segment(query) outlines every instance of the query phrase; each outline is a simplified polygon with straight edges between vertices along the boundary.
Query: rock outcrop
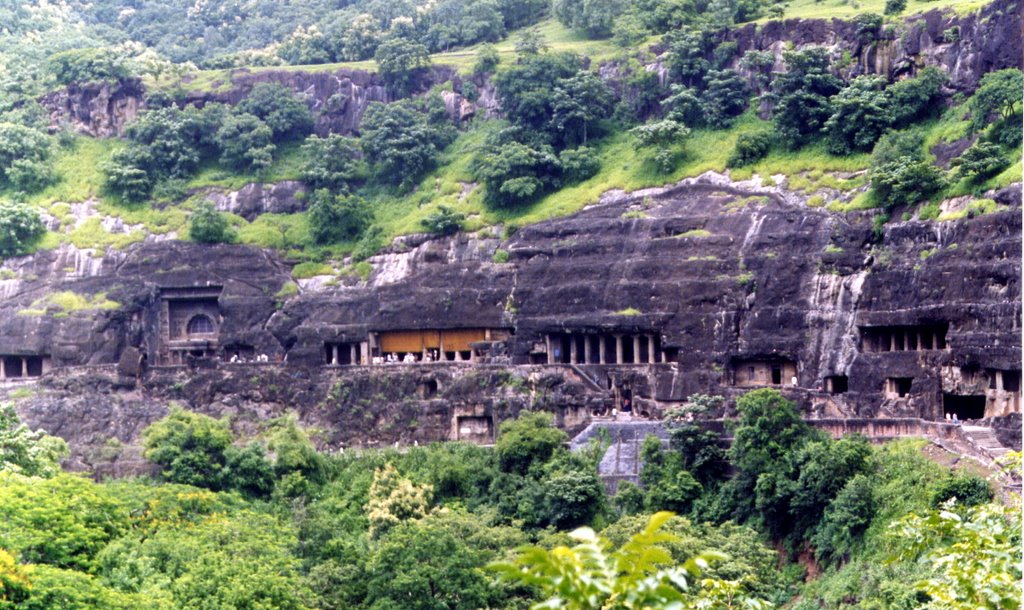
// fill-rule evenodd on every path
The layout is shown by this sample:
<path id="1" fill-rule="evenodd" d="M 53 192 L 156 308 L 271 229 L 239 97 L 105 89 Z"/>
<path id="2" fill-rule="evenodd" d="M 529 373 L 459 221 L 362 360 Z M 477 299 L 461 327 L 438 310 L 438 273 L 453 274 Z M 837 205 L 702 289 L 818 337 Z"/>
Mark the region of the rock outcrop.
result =
<path id="1" fill-rule="evenodd" d="M 55 372 L 40 377 L 31 396 L 17 402 L 25 420 L 70 438 L 80 467 L 113 436 L 126 446 L 174 400 L 213 414 L 231 414 L 240 425 L 297 408 L 304 422 L 326 429 L 326 445 L 388 444 L 462 437 L 486 443 L 501 419 L 523 408 L 551 408 L 572 428 L 630 398 L 636 414 L 655 417 L 695 393 L 721 394 L 731 399 L 751 387 L 779 386 L 812 417 L 943 419 L 944 410 L 974 416 L 1020 412 L 1021 205 L 1019 185 L 994 194 L 1000 207 L 993 213 L 946 222 L 892 221 L 881 234 L 873 232 L 871 212 L 839 214 L 805 206 L 802 196 L 778 186 L 710 174 L 671 186 L 627 194 L 614 191 L 576 214 L 521 228 L 508 240 L 488 231 L 445 238 L 411 235 L 369 260 L 372 270 L 365 280 L 351 275 L 295 288 L 287 262 L 270 253 L 241 246 L 202 246 L 177 242 L 143 243 L 82 263 L 61 250 L 5 261 L 0 282 L 0 356 L 49 358 Z M 379 349 L 381 333 L 427 334 L 485 328 L 494 333 L 471 363 L 366 366 Z M 218 337 L 194 344 L 200 358 L 167 369 L 157 359 L 165 328 L 167 299 L 185 299 L 189 290 L 216 312 Z M 76 312 L 45 301 L 49 294 L 83 295 L 88 305 Z M 598 364 L 597 344 L 614 363 L 615 337 L 630 337 L 616 364 Z M 365 366 L 324 366 L 338 360 L 338 345 Z M 101 293 L 116 309 L 89 309 Z M 232 364 L 228 359 L 254 360 L 266 354 L 266 364 Z M 90 423 L 72 426 L 86 406 Z M 25 382 L 0 383 L 2 394 Z M 144 353 L 152 361 L 132 368 Z"/>
<path id="2" fill-rule="evenodd" d="M 862 74 L 879 74 L 893 80 L 912 75 L 925 66 L 939 66 L 950 75 L 950 86 L 957 91 L 972 92 L 984 74 L 995 70 L 1022 66 L 1022 20 L 1019 0 L 995 0 L 974 12 L 962 14 L 949 9 L 928 11 L 908 18 L 895 26 L 885 26 L 877 35 L 866 39 L 858 33 L 857 23 L 836 19 L 787 19 L 758 24 L 747 24 L 731 32 L 728 37 L 737 44 L 737 59 L 750 50 L 772 50 L 776 57 L 775 70 L 783 70 L 782 51 L 790 43 L 796 47 L 822 45 L 835 48 L 838 55 L 846 51 L 855 61 L 847 70 L 847 77 Z"/>
<path id="3" fill-rule="evenodd" d="M 69 128 L 75 132 L 95 137 L 110 137 L 122 135 L 125 125 L 133 120 L 143 107 L 144 86 L 137 80 L 111 82 L 98 82 L 74 84 L 47 94 L 38 101 L 49 112 L 51 127 L 55 129 Z"/>
<path id="4" fill-rule="evenodd" d="M 926 66 L 939 66 L 950 75 L 950 87 L 965 94 L 975 90 L 983 73 L 1022 65 L 1021 11 L 1018 0 L 996 0 L 973 12 L 961 14 L 949 9 L 935 10 L 912 16 L 867 38 L 860 34 L 855 23 L 838 19 L 785 19 L 741 26 L 727 33 L 726 40 L 737 44 L 732 67 L 744 72 L 739 60 L 749 50 L 771 51 L 775 58 L 774 70 L 783 70 L 782 53 L 789 46 L 825 45 L 833 48 L 837 57 L 846 54 L 854 60 L 840 70 L 848 79 L 860 74 L 881 74 L 892 80 L 910 76 Z M 322 136 L 328 133 L 355 134 L 367 106 L 373 102 L 391 102 L 397 99 L 377 73 L 347 68 L 331 70 L 311 67 L 301 70 L 277 68 L 236 69 L 226 72 L 224 80 L 215 81 L 204 90 L 188 90 L 180 103 L 201 105 L 211 102 L 238 104 L 258 82 L 279 83 L 305 96 L 315 115 L 315 132 Z M 75 131 L 99 137 L 118 135 L 143 105 L 143 90 L 140 83 L 133 81 L 119 84 L 91 83 L 52 92 L 39 100 L 50 113 L 52 126 L 70 125 Z M 493 118 L 501 113 L 490 79 L 472 77 L 477 94 L 471 101 L 461 94 L 465 77 L 449 66 L 438 65 L 423 74 L 412 90 L 422 92 L 437 84 L 452 80 L 453 90 L 442 93 L 447 111 L 456 123 L 478 114 Z M 600 68 L 601 77 L 614 83 L 619 76 L 613 65 Z M 658 63 L 653 68 L 665 78 L 667 71 Z"/>
<path id="5" fill-rule="evenodd" d="M 260 215 L 265 213 L 286 214 L 304 212 L 308 204 L 304 197 L 307 191 L 305 184 L 298 181 L 284 181 L 276 183 L 251 183 L 234 192 L 219 188 L 209 188 L 196 191 L 212 202 L 218 210 L 235 214 L 251 222 Z"/>

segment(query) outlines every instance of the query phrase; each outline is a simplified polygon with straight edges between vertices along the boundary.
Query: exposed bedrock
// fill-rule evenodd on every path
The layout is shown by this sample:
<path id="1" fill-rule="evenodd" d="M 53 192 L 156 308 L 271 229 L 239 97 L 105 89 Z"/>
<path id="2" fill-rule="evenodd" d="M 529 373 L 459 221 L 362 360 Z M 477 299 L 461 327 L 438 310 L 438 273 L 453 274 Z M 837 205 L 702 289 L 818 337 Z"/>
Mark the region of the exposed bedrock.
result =
<path id="1" fill-rule="evenodd" d="M 575 215 L 529 225 L 503 241 L 496 230 L 438 238 L 407 236 L 370 260 L 373 270 L 365 281 L 353 275 L 290 284 L 290 264 L 276 254 L 242 246 L 204 246 L 175 242 L 143 243 L 97 258 L 63 249 L 5 261 L 0 272 L 1 392 L 14 396 L 26 420 L 70 439 L 83 469 L 87 452 L 101 450 L 112 434 L 127 444 L 174 400 L 213 414 L 231 414 L 241 427 L 295 407 L 305 422 L 325 429 L 325 447 L 462 438 L 487 442 L 502 419 L 522 408 L 550 408 L 569 429 L 630 399 L 634 414 L 655 417 L 695 393 L 719 393 L 730 399 L 753 387 L 781 387 L 812 417 L 943 419 L 946 412 L 967 419 L 1004 417 L 1020 412 L 1021 206 L 1019 185 L 995 194 L 998 212 L 946 222 L 890 222 L 880 235 L 872 231 L 871 212 L 840 214 L 806 206 L 798 195 L 779 187 L 710 174 L 671 186 L 627 194 L 613 191 Z M 432 363 L 372 365 L 387 356 L 436 361 Z M 74 308 L 65 305 L 67 292 L 88 299 Z M 120 306 L 99 309 L 100 296 Z"/>
<path id="2" fill-rule="evenodd" d="M 749 50 L 773 50 L 779 61 L 774 69 L 782 69 L 781 52 L 789 42 L 798 47 L 809 45 L 826 45 L 848 52 L 855 61 L 849 69 L 851 76 L 858 74 L 880 74 L 894 80 L 911 74 L 926 66 L 941 66 L 950 76 L 950 86 L 959 91 L 972 91 L 985 73 L 1009 67 L 1021 67 L 1023 54 L 1021 33 L 1022 24 L 1019 0 L 996 0 L 972 13 L 960 15 L 951 10 L 933 10 L 906 18 L 900 25 L 885 32 L 876 40 L 864 44 L 858 39 L 856 23 L 837 19 L 787 19 L 759 24 L 748 24 L 734 30 L 729 37 L 737 43 L 737 58 Z"/>
<path id="3" fill-rule="evenodd" d="M 741 26 L 727 35 L 738 46 L 733 65 L 742 71 L 738 61 L 747 50 L 771 50 L 776 56 L 775 70 L 783 70 L 782 52 L 791 43 L 796 46 L 823 45 L 834 47 L 837 57 L 846 53 L 854 60 L 841 70 L 847 78 L 871 72 L 895 79 L 910 76 L 926 66 L 940 66 L 950 75 L 950 86 L 961 93 L 974 91 L 983 73 L 1023 65 L 1022 26 L 1019 0 L 996 0 L 974 12 L 962 15 L 950 10 L 934 10 L 908 17 L 896 27 L 888 28 L 875 40 L 865 43 L 858 37 L 856 23 L 835 19 L 790 19 Z M 239 103 L 258 82 L 280 83 L 305 96 L 316 117 L 315 130 L 320 136 L 330 133 L 356 134 L 364 112 L 371 102 L 391 102 L 397 99 L 377 73 L 348 68 L 299 70 L 266 68 L 254 69 L 240 68 L 225 72 L 224 80 L 214 81 L 209 89 L 188 91 L 181 103 L 202 105 L 210 102 Z M 96 83 L 77 85 L 48 94 L 39 100 L 50 113 L 52 126 L 68 125 L 81 133 L 97 136 L 121 135 L 125 124 L 133 119 L 143 105 L 144 91 L 140 83 L 133 81 L 122 84 Z M 421 76 L 415 90 L 421 92 L 452 79 L 454 88 L 441 94 L 452 121 L 461 122 L 477 114 L 493 117 L 501 113 L 492 84 L 487 79 L 473 78 L 480 96 L 471 102 L 460 95 L 463 77 L 449 66 L 437 65 Z M 619 73 L 611 63 L 601 68 L 601 76 L 615 85 Z M 665 75 L 664 67 L 653 66 Z"/>
<path id="4" fill-rule="evenodd" d="M 235 192 L 216 187 L 201 189 L 197 191 L 205 196 L 218 210 L 235 214 L 251 222 L 258 216 L 266 213 L 289 214 L 305 211 L 308 203 L 305 199 L 307 189 L 304 183 L 299 181 L 284 181 L 276 183 L 248 183 Z"/>

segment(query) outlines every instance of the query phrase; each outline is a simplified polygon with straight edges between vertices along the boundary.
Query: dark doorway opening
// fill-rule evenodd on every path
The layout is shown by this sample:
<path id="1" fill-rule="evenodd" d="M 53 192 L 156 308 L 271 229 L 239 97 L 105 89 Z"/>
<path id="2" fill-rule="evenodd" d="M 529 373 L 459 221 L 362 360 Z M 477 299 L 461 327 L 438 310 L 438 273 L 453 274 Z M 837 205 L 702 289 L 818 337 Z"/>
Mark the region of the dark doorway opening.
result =
<path id="1" fill-rule="evenodd" d="M 896 378 L 888 378 L 887 381 L 888 385 L 887 390 L 888 394 L 901 398 L 905 397 L 910 394 L 913 382 L 913 378 L 905 377 L 900 377 Z"/>
<path id="2" fill-rule="evenodd" d="M 1002 371 L 1002 380 L 1003 390 L 1009 392 L 1020 392 L 1021 371 L 1013 370 L 1015 371 Z"/>
<path id="3" fill-rule="evenodd" d="M 986 401 L 985 395 L 962 395 L 943 393 L 943 409 L 946 414 L 955 415 L 960 421 L 978 419 L 982 419 L 984 416 Z"/>
<path id="4" fill-rule="evenodd" d="M 563 364 L 567 364 L 571 363 L 571 337 L 568 335 L 562 335 L 559 340 L 560 355 L 559 362 Z"/>
<path id="5" fill-rule="evenodd" d="M 619 364 L 633 364 L 638 362 L 635 359 L 634 348 L 633 342 L 627 337 L 625 337 L 622 342 L 623 346 L 622 350 L 623 354 L 623 361 Z"/>
<path id="6" fill-rule="evenodd" d="M 607 336 L 602 339 L 605 345 L 605 364 L 622 364 L 617 360 L 616 347 L 616 342 L 614 336 Z"/>
<path id="7" fill-rule="evenodd" d="M 4 367 L 7 379 L 16 378 L 22 378 L 22 362 L 20 357 L 4 357 Z"/>
<path id="8" fill-rule="evenodd" d="M 848 390 L 848 377 L 844 375 L 838 375 L 834 376 L 829 376 L 825 378 L 825 388 L 827 392 L 833 395 L 846 393 Z"/>
<path id="9" fill-rule="evenodd" d="M 26 364 L 27 376 L 32 377 L 38 377 L 42 375 L 43 369 L 43 365 L 42 358 L 38 357 L 26 357 Z"/>
<path id="10" fill-rule="evenodd" d="M 420 382 L 419 387 L 419 391 L 421 399 L 426 399 L 433 398 L 438 393 L 438 385 L 437 380 L 431 379 Z"/>
<path id="11" fill-rule="evenodd" d="M 782 382 L 782 370 L 781 365 L 773 364 L 771 367 L 771 383 L 774 385 L 780 385 Z"/>

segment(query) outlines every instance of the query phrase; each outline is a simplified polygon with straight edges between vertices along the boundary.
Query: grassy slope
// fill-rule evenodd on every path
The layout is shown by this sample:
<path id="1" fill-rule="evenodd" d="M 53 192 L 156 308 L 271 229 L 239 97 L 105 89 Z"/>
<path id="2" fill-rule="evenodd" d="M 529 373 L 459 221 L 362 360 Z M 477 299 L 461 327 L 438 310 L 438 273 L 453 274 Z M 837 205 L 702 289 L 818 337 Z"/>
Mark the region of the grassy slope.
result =
<path id="1" fill-rule="evenodd" d="M 474 185 L 470 165 L 472 157 L 496 122 L 483 122 L 462 133 L 444 154 L 439 167 L 425 178 L 411 194 L 399 195 L 382 186 L 362 189 L 375 210 L 375 224 L 382 228 L 385 239 L 422 230 L 420 221 L 443 204 L 467 215 L 467 231 L 498 223 L 522 225 L 576 212 L 610 189 L 633 190 L 670 183 L 711 170 L 724 171 L 726 160 L 740 132 L 770 127 L 749 111 L 728 130 L 696 130 L 678 148 L 681 160 L 673 173 L 660 174 L 646 154 L 635 152 L 630 137 L 620 129 L 593 143 L 602 164 L 599 173 L 590 179 L 549 194 L 529 206 L 514 210 L 488 211 L 482 204 L 482 189 Z M 68 206 L 53 202 L 101 199 L 100 211 L 161 234 L 176 230 L 183 235 L 192 201 L 162 210 L 139 207 L 127 208 L 102 197 L 100 165 L 121 143 L 79 137 L 74 148 L 59 151 L 56 167 L 63 180 L 30 198 L 59 218 L 68 216 Z M 810 193 L 822 186 L 857 187 L 860 182 L 837 180 L 828 172 L 853 172 L 867 168 L 869 155 L 833 157 L 819 143 L 798 151 L 773 151 L 766 159 L 750 167 L 732 171 L 733 178 L 744 179 L 755 173 L 763 177 L 781 173 L 790 178 L 790 187 Z M 250 224 L 239 218 L 232 218 L 241 242 L 285 249 L 298 254 L 311 247 L 302 214 L 290 215 L 266 215 Z M 187 184 L 190 189 L 208 187 L 236 189 L 252 181 L 272 182 L 298 178 L 301 160 L 296 142 L 279 147 L 273 166 L 261 175 L 245 175 L 229 172 L 214 162 L 202 168 Z M 538 26 L 551 50 L 584 53 L 597 63 L 612 57 L 618 50 L 608 41 L 589 41 L 549 18 Z M 881 12 L 885 0 L 865 0 L 852 4 L 847 0 L 793 0 L 785 17 L 840 17 L 868 11 Z M 49 234 L 40 245 L 49 248 L 64 240 L 83 246 L 124 245 L 144 238 L 143 230 L 120 235 L 107 233 L 97 222 L 89 221 L 68 235 Z M 961 111 L 950 111 L 942 119 L 921 126 L 929 147 L 938 142 L 955 140 L 966 133 Z M 1010 183 L 1020 177 L 1019 150 L 1016 164 L 980 186 L 961 183 L 950 187 L 942 196 L 956 196 Z M 963 11 L 975 9 L 984 2 L 956 0 L 912 0 L 906 14 L 950 6 Z M 478 47 L 434 55 L 434 63 L 453 65 L 462 72 L 471 69 Z M 329 72 L 340 67 L 374 69 L 373 61 L 352 63 L 251 69 L 255 71 L 280 69 Z M 210 88 L 227 83 L 228 71 L 201 71 L 188 88 Z M 861 195 L 848 203 L 832 202 L 830 209 L 841 211 L 873 207 L 869 199 Z M 507 63 L 514 57 L 514 35 L 495 45 Z M 349 252 L 355 244 L 349 243 L 305 255 L 314 257 Z"/>
<path id="2" fill-rule="evenodd" d="M 590 40 L 549 17 L 536 26 L 551 51 L 570 51 L 588 56 L 597 64 L 613 57 L 619 50 L 608 40 Z M 886 0 L 791 0 L 787 5 L 783 18 L 847 19 L 861 13 L 883 13 Z M 900 17 L 905 17 L 931 10 L 951 8 L 959 13 L 971 12 L 987 4 L 989 0 L 908 0 L 908 7 Z M 343 68 L 373 71 L 377 66 L 373 60 L 324 64 L 244 68 L 246 72 L 284 71 L 331 72 Z M 223 90 L 230 87 L 231 69 L 197 71 L 183 87 L 188 90 L 199 91 Z M 451 66 L 463 73 L 470 72 L 481 44 L 448 52 L 436 53 L 431 56 L 433 64 Z M 510 61 L 515 57 L 515 33 L 494 45 L 503 60 Z M 660 38 L 656 35 L 638 47 L 645 47 Z M 159 84 L 164 87 L 175 85 L 170 80 Z M 758 23 L 768 22 L 770 17 L 763 17 Z"/>
<path id="3" fill-rule="evenodd" d="M 872 13 L 883 14 L 886 0 L 791 0 L 787 3 L 783 18 L 812 18 L 829 19 L 834 18 L 847 19 L 859 13 Z M 952 8 L 959 13 L 971 12 L 987 4 L 989 0 L 908 0 L 907 9 L 902 13 L 903 17 L 936 9 Z M 760 22 L 768 21 L 768 17 L 760 19 Z"/>

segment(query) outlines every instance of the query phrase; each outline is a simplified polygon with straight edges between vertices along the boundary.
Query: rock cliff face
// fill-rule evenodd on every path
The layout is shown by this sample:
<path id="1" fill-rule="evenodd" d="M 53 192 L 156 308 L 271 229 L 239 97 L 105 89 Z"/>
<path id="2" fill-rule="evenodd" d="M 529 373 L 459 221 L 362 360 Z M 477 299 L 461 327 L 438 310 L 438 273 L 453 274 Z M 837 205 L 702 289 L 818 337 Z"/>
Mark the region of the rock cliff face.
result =
<path id="1" fill-rule="evenodd" d="M 304 183 L 297 181 L 284 181 L 276 183 L 249 183 L 237 191 L 228 191 L 217 188 L 203 189 L 199 192 L 215 205 L 218 210 L 235 214 L 251 222 L 260 215 L 266 213 L 285 214 L 305 211 L 308 203 L 303 199 L 307 190 Z"/>
<path id="2" fill-rule="evenodd" d="M 790 42 L 796 46 L 823 45 L 835 48 L 837 58 L 845 53 L 854 60 L 842 70 L 847 77 L 870 73 L 897 79 L 912 75 L 925 66 L 941 66 L 950 76 L 950 87 L 961 92 L 974 91 L 983 73 L 1009 67 L 1020 67 L 1023 52 L 1020 0 L 997 0 L 974 12 L 962 15 L 949 10 L 934 10 L 907 18 L 904 22 L 877 34 L 869 43 L 861 39 L 853 22 L 836 19 L 793 19 L 746 25 L 729 32 L 727 39 L 737 43 L 733 67 L 743 71 L 738 60 L 749 50 L 773 51 L 776 61 L 773 70 L 783 70 L 782 52 Z M 316 116 L 315 130 L 320 136 L 330 133 L 355 134 L 367 106 L 372 102 L 390 102 L 396 100 L 377 73 L 345 68 L 336 70 L 232 69 L 225 81 L 213 82 L 212 91 L 190 91 L 182 102 L 200 105 L 214 101 L 236 105 L 258 82 L 280 83 L 305 96 Z M 101 137 L 121 134 L 126 123 L 132 120 L 143 104 L 143 89 L 137 81 L 124 84 L 89 84 L 52 92 L 40 100 L 49 111 L 54 126 L 67 124 L 79 132 Z M 425 74 L 414 89 L 422 91 L 451 79 L 455 90 L 443 93 L 449 115 L 458 122 L 477 114 L 493 117 L 501 113 L 492 87 L 487 79 L 473 79 L 480 96 L 472 103 L 461 95 L 463 77 L 450 67 L 437 65 Z M 600 71 L 603 78 L 616 80 L 615 69 Z"/>
<path id="3" fill-rule="evenodd" d="M 49 112 L 52 128 L 69 128 L 76 132 L 95 137 L 109 137 L 122 135 L 125 125 L 133 120 L 143 106 L 144 87 L 140 81 L 132 80 L 115 83 L 103 82 L 76 84 L 47 94 L 38 101 Z"/>
<path id="4" fill-rule="evenodd" d="M 791 19 L 768 22 L 762 25 L 749 24 L 730 32 L 730 39 L 737 43 L 737 58 L 749 50 L 772 50 L 776 56 L 776 70 L 782 70 L 781 58 L 782 50 L 790 41 L 797 47 L 809 45 L 824 45 L 848 52 L 855 61 L 848 69 L 849 76 L 860 74 L 880 74 L 892 80 L 911 75 L 925 66 L 940 66 L 949 74 L 951 87 L 959 91 L 974 91 L 983 73 L 1022 65 L 1022 24 L 1019 0 L 996 0 L 977 11 L 967 14 L 958 14 L 949 10 L 933 10 L 907 19 L 899 26 L 886 29 L 874 40 L 866 43 L 859 39 L 856 24 L 851 21 L 814 19 Z"/>
<path id="5" fill-rule="evenodd" d="M 635 412 L 654 415 L 698 392 L 733 396 L 753 386 L 781 387 L 812 417 L 918 417 L 942 420 L 944 410 L 977 417 L 1019 411 L 1021 223 L 1019 186 L 996 194 L 1001 210 L 950 222 L 893 222 L 878 236 L 872 231 L 870 213 L 837 214 L 806 206 L 801 196 L 778 186 L 708 175 L 672 186 L 627 194 L 613 192 L 573 216 L 527 226 L 504 241 L 494 232 L 444 238 L 410 237 L 370 260 L 373 270 L 368 279 L 303 280 L 297 293 L 289 288 L 289 264 L 272 254 L 239 246 L 206 247 L 174 242 L 140 244 L 96 259 L 67 251 L 47 252 L 4 262 L 0 283 L 0 356 L 51 357 L 54 372 L 33 383 L 17 405 L 25 420 L 71 439 L 76 466 L 91 469 L 115 437 L 122 461 L 102 468 L 135 469 L 137 433 L 176 400 L 210 414 L 230 414 L 243 433 L 259 420 L 296 408 L 304 422 L 326 429 L 324 444 L 331 447 L 460 438 L 488 442 L 500 420 L 524 408 L 550 408 L 572 430 L 631 396 Z M 382 349 L 381 333 L 458 331 L 489 328 L 496 334 L 473 359 L 491 364 L 454 363 L 328 366 L 334 347 Z M 156 359 L 164 328 L 161 308 L 184 288 L 203 294 L 218 287 L 216 350 L 183 366 L 138 366 L 141 353 Z M 46 301 L 46 295 L 68 292 L 116 301 L 119 309 L 68 311 Z M 265 353 L 268 364 L 227 363 L 233 353 L 247 360 Z M 0 395 L 24 387 L 22 381 L 0 383 Z M 510 253 L 506 263 L 494 255 L 499 248 Z"/>

